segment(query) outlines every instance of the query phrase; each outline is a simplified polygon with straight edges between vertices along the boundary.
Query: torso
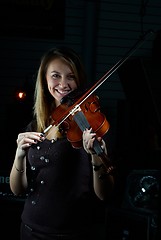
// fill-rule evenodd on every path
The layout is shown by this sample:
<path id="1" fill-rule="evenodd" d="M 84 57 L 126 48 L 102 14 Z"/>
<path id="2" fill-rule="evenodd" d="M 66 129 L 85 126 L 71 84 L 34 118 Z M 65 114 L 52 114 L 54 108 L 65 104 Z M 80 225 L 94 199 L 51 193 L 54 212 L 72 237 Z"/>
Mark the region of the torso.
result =
<path id="1" fill-rule="evenodd" d="M 47 232 L 55 232 L 62 231 L 60 232 L 73 231 L 77 231 L 77 229 L 90 223 L 91 212 L 92 204 L 91 200 L 95 197 L 92 185 L 92 170 L 88 155 L 86 153 L 83 149 L 74 149 L 69 141 L 64 137 L 53 140 L 53 136 L 52 139 L 48 138 L 42 142 L 30 147 L 27 158 L 29 165 L 28 171 L 31 175 L 32 181 L 30 181 L 29 195 L 25 205 L 24 211 L 22 215 L 22 218 L 25 223 L 37 229 L 42 229 Z"/>

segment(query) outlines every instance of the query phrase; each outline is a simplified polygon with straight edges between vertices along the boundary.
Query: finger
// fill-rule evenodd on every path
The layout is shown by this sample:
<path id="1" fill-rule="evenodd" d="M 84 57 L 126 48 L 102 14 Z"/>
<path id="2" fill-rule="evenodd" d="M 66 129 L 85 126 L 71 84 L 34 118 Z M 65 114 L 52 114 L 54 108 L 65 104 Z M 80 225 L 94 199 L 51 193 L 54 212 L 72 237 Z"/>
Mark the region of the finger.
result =
<path id="1" fill-rule="evenodd" d="M 23 133 L 20 133 L 18 136 L 17 143 L 18 145 L 21 141 L 23 143 L 21 144 L 30 143 L 28 144 L 37 143 L 39 140 L 40 142 L 43 141 L 45 139 L 43 135 L 41 133 L 33 132 L 27 132 Z"/>
<path id="2" fill-rule="evenodd" d="M 91 129 L 86 129 L 83 133 L 83 135 L 84 139 L 88 140 L 96 136 L 96 133 L 91 132 Z"/>

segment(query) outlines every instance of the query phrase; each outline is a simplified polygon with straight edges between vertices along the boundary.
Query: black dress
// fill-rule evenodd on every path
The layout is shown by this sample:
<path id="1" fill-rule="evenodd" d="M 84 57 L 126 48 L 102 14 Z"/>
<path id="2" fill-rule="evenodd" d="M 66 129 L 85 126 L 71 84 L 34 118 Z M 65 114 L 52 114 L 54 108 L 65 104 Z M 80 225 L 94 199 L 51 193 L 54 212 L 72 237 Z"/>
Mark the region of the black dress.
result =
<path id="1" fill-rule="evenodd" d="M 56 141 L 45 139 L 44 141 L 30 147 L 27 154 L 27 174 L 29 182 L 29 186 L 27 196 L 22 214 L 22 230 L 26 229 L 28 231 L 35 232 L 41 236 L 45 235 L 42 239 L 78 239 L 72 236 L 80 236 L 84 235 L 84 238 L 77 238 L 80 239 L 85 239 L 85 235 L 89 231 L 92 224 L 93 216 L 95 215 L 94 210 L 99 201 L 95 194 L 93 189 L 92 168 L 90 161 L 90 156 L 85 152 L 83 148 L 75 150 L 65 136 Z M 25 231 L 22 231 L 22 235 L 21 239 L 41 239 L 41 238 L 32 237 L 28 238 L 23 237 Z M 31 124 L 27 127 L 27 131 L 35 131 Z M 61 236 L 61 238 L 55 238 L 55 236 Z"/>

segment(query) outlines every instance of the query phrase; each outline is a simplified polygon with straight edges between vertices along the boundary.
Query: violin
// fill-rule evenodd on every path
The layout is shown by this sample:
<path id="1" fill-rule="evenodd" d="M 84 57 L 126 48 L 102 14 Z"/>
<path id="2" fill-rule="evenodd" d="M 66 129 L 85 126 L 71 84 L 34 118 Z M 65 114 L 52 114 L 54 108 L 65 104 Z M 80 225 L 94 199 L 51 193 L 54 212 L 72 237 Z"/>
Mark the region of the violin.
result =
<path id="1" fill-rule="evenodd" d="M 99 97 L 93 94 L 84 101 L 84 93 L 77 101 L 75 98 L 75 102 L 73 105 L 73 98 L 69 95 L 76 95 L 77 90 L 74 90 L 71 94 L 64 97 L 61 102 L 62 102 L 54 111 L 52 114 L 53 124 L 51 126 L 59 126 L 59 129 L 66 133 L 67 138 L 70 142 L 74 148 L 80 148 L 83 146 L 82 137 L 82 132 L 86 129 L 92 128 L 92 131 L 96 133 L 96 137 L 93 144 L 93 149 L 96 154 L 101 158 L 102 162 L 106 169 L 106 174 L 111 173 L 114 168 L 109 158 L 102 148 L 99 141 L 98 142 L 97 137 L 103 137 L 105 133 L 109 130 L 110 125 L 105 116 L 100 110 Z M 84 102 L 80 103 L 80 101 L 82 98 Z M 63 114 L 64 118 L 61 118 Z"/>
<path id="2" fill-rule="evenodd" d="M 53 124 L 43 131 L 45 133 L 54 126 L 56 126 L 66 132 L 67 138 L 71 143 L 74 148 L 78 148 L 82 147 L 82 132 L 86 129 L 92 128 L 92 131 L 96 133 L 96 139 L 95 137 L 93 148 L 95 152 L 101 159 L 104 166 L 106 170 L 106 174 L 110 174 L 114 171 L 114 167 L 108 156 L 104 152 L 97 139 L 99 137 L 103 137 L 105 133 L 107 133 L 109 129 L 110 125 L 105 116 L 100 110 L 99 98 L 94 93 L 98 87 L 99 87 L 119 68 L 133 53 L 139 46 L 141 46 L 149 32 L 145 36 L 145 37 L 138 41 L 134 47 L 126 54 L 124 58 L 119 61 L 98 81 L 90 88 L 86 90 L 80 91 L 82 90 L 75 90 L 63 98 L 62 97 L 61 103 L 54 111 L 52 114 Z"/>
<path id="3" fill-rule="evenodd" d="M 109 123 L 106 118 L 104 114 L 100 112 L 99 97 L 93 94 L 84 102 L 79 106 L 75 105 L 76 106 L 74 110 L 72 109 L 68 118 L 64 119 L 62 123 L 61 122 L 60 130 L 60 132 L 62 128 L 62 131 L 66 133 L 67 137 L 67 138 L 71 143 L 74 148 L 81 148 L 82 146 L 82 133 L 86 128 L 90 129 L 92 127 L 93 132 L 95 132 L 96 136 L 103 137 L 103 136 L 109 129 Z M 52 114 L 52 118 L 55 124 L 57 122 L 58 118 L 58 114 L 59 114 L 65 111 L 69 111 L 70 106 L 69 108 L 68 102 L 67 102 L 60 105 L 56 108 Z"/>

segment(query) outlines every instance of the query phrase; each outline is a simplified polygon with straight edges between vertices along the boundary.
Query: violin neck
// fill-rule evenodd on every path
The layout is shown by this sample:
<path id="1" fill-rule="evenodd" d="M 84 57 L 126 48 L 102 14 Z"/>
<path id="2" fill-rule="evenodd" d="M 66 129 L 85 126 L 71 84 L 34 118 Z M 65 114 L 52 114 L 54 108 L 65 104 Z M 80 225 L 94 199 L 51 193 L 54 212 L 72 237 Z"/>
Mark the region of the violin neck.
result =
<path id="1" fill-rule="evenodd" d="M 106 153 L 104 151 L 100 145 L 100 144 L 97 139 L 95 139 L 94 144 L 94 150 L 99 157 L 101 158 L 103 164 L 106 169 L 108 174 L 112 173 L 110 172 L 113 171 L 114 168 L 110 159 Z"/>

